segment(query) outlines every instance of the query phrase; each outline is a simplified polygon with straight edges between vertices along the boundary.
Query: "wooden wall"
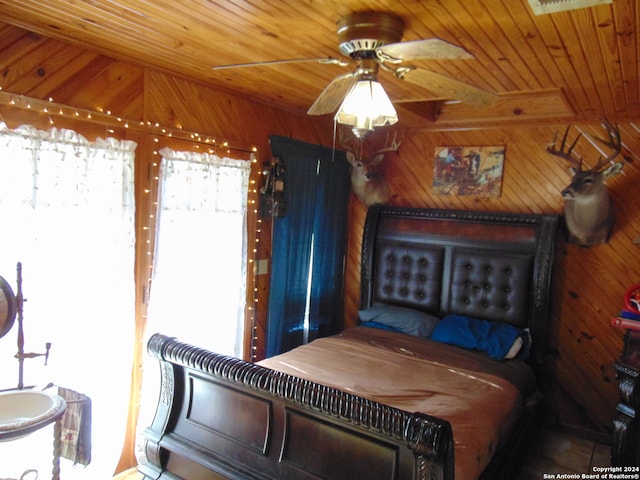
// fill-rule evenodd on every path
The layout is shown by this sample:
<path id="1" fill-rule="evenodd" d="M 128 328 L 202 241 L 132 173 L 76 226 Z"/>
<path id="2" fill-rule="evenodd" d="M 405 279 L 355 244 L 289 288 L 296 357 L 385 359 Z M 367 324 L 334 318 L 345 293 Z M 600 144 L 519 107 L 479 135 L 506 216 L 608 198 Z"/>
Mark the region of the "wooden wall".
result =
<path id="1" fill-rule="evenodd" d="M 553 284 L 554 294 L 547 373 L 549 405 L 565 424 L 602 432 L 609 431 L 618 396 L 613 363 L 622 346 L 622 331 L 609 325 L 611 317 L 618 314 L 623 305 L 623 294 L 628 287 L 640 282 L 640 247 L 634 242 L 640 238 L 640 190 L 636 187 L 640 174 L 640 164 L 637 157 L 630 156 L 632 161 L 626 162 L 622 174 L 608 180 L 608 185 L 617 208 L 617 226 L 609 243 L 588 249 L 564 242 L 564 227 L 559 240 Z M 458 132 L 438 132 L 420 131 L 402 132 L 399 155 L 388 154 L 382 165 L 395 193 L 392 204 L 442 208 L 561 214 L 563 202 L 559 192 L 569 183 L 570 173 L 561 160 L 547 153 L 545 147 L 557 130 L 563 131 L 566 125 L 552 125 L 509 128 L 510 127 Z M 499 198 L 434 195 L 432 189 L 435 148 L 443 145 L 504 145 L 506 149 L 502 193 Z M 351 210 L 351 234 L 347 272 L 346 323 L 352 324 L 357 314 L 359 279 L 358 269 L 360 236 L 366 212 L 361 203 L 353 202 Z M 623 140 L 630 149 L 640 156 L 640 136 L 634 124 L 622 124 L 621 129 Z M 582 140 L 576 148 L 588 159 L 598 160 L 598 153 Z M 598 125 L 576 125 L 582 129 L 602 137 L 605 131 Z"/>
<path id="2" fill-rule="evenodd" d="M 43 99 L 91 111 L 111 111 L 111 115 L 136 120 L 144 125 L 110 128 L 97 119 L 76 118 L 11 106 L 9 102 L 0 102 L 0 119 L 13 127 L 26 122 L 48 129 L 51 120 L 57 128 L 70 127 L 90 137 L 110 134 L 137 140 L 137 171 L 152 172 L 157 149 L 166 144 L 175 148 L 202 148 L 197 142 L 161 135 L 147 126 L 157 124 L 167 128 L 213 136 L 237 146 L 258 148 L 253 180 L 259 182 L 260 163 L 269 159 L 268 135 L 277 134 L 328 146 L 332 145 L 332 126 L 324 119 L 310 119 L 218 91 L 188 79 L 109 59 L 86 50 L 34 35 L 14 27 L 0 24 L 0 86 L 3 92 Z M 586 249 L 560 241 L 558 247 L 549 355 L 547 397 L 551 408 L 565 424 L 600 432 L 609 432 L 618 396 L 612 364 L 622 346 L 622 331 L 610 326 L 610 317 L 620 311 L 625 288 L 640 281 L 640 256 L 635 241 L 640 235 L 640 191 L 635 184 L 640 174 L 637 157 L 631 157 L 622 174 L 608 181 L 618 210 L 618 226 L 609 244 Z M 562 200 L 559 193 L 570 179 L 566 166 L 543 149 L 555 131 L 564 125 L 545 124 L 460 131 L 399 130 L 401 145 L 398 154 L 388 154 L 381 168 L 394 188 L 393 204 L 403 205 L 541 213 L 562 213 Z M 506 155 L 502 192 L 500 198 L 439 196 L 432 193 L 434 151 L 437 145 L 505 145 Z M 353 325 L 357 314 L 359 291 L 359 245 L 366 210 L 357 200 L 350 204 L 350 236 L 346 272 L 345 325 Z M 139 175 L 138 180 L 138 299 L 142 299 L 148 271 L 144 228 L 153 205 L 144 193 L 153 175 Z M 265 311 L 268 295 L 268 275 L 259 275 L 254 282 L 258 323 L 256 356 L 260 358 L 264 339 Z M 270 259 L 270 222 L 252 215 L 250 236 L 256 240 L 257 258 Z M 631 150 L 640 154 L 640 137 L 634 123 L 622 124 L 623 139 Z M 579 125 L 581 129 L 601 134 L 598 124 Z M 134 382 L 140 376 L 139 363 L 134 368 Z M 123 465 L 131 464 L 133 457 L 125 455 Z M 585 146 L 585 155 L 597 155 Z"/>

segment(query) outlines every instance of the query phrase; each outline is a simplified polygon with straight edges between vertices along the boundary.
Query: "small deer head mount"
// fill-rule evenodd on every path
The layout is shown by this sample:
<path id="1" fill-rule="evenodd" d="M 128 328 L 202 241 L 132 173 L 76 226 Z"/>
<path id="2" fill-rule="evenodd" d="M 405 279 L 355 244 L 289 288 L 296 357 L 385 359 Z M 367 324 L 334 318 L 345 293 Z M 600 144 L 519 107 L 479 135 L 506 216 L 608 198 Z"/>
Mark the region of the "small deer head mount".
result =
<path id="1" fill-rule="evenodd" d="M 388 203 L 391 197 L 391 189 L 389 183 L 378 169 L 378 166 L 384 158 L 385 152 L 397 152 L 400 144 L 397 140 L 397 131 L 394 135 L 391 141 L 388 133 L 384 146 L 376 150 L 372 154 L 366 155 L 363 152 L 363 144 L 362 140 L 353 137 L 345 141 L 341 130 L 340 135 L 340 144 L 346 151 L 347 159 L 351 166 L 351 179 L 352 189 L 356 196 L 364 203 L 367 208 L 375 204 L 384 204 Z"/>
<path id="2" fill-rule="evenodd" d="M 567 139 L 571 124 L 566 128 L 558 149 L 556 145 L 558 135 L 557 131 L 553 140 L 547 147 L 547 151 L 553 155 L 563 158 L 571 164 L 570 170 L 573 176 L 569 185 L 561 192 L 565 201 L 564 208 L 565 220 L 569 235 L 569 242 L 588 247 L 594 245 L 608 242 L 615 222 L 614 208 L 604 181 L 622 170 L 623 162 L 612 162 L 621 152 L 622 144 L 618 128 L 605 119 L 603 125 L 607 132 L 608 139 L 594 138 L 613 151 L 605 157 L 601 156 L 593 168 L 583 168 L 583 159 L 572 151 L 582 136 L 587 137 L 586 133 L 580 132 L 571 145 L 567 146 Z"/>

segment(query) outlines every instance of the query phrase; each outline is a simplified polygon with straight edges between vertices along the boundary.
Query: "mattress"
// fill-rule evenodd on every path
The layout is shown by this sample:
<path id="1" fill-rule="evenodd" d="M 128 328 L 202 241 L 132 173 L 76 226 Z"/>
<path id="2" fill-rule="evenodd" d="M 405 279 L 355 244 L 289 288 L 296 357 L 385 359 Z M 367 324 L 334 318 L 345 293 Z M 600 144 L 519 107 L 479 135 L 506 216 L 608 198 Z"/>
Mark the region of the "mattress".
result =
<path id="1" fill-rule="evenodd" d="M 455 478 L 465 480 L 476 479 L 488 463 L 503 439 L 522 411 L 525 399 L 535 390 L 535 378 L 530 368 L 521 360 L 497 361 L 478 351 L 472 351 L 405 334 L 362 326 L 348 329 L 337 335 L 318 339 L 308 344 L 259 362 L 263 366 L 335 388 L 409 412 L 420 412 L 449 421 L 452 427 L 454 439 Z"/>

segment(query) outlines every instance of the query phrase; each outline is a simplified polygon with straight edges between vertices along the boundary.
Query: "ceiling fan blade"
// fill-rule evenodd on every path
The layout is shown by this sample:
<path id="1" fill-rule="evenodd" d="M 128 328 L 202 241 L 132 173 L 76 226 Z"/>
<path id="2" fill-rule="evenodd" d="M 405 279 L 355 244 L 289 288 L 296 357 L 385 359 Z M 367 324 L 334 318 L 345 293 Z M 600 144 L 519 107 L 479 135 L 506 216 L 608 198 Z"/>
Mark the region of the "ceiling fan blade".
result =
<path id="1" fill-rule="evenodd" d="M 461 47 L 437 38 L 394 43 L 381 46 L 376 49 L 376 53 L 381 60 L 393 63 L 399 63 L 406 61 L 420 59 L 473 59 L 473 55 Z"/>
<path id="2" fill-rule="evenodd" d="M 323 64 L 333 64 L 343 66 L 349 65 L 349 63 L 339 59 L 331 57 L 320 57 L 318 58 L 311 58 L 289 59 L 258 62 L 232 64 L 215 66 L 211 67 L 214 70 L 219 70 L 237 68 L 242 68 L 260 66 L 268 66 L 295 63 L 305 63 L 313 62 Z"/>
<path id="3" fill-rule="evenodd" d="M 309 109 L 307 113 L 310 115 L 321 115 L 334 112 L 341 104 L 344 98 L 355 83 L 356 81 L 356 75 L 352 72 L 337 77 L 332 80 L 315 101 L 313 105 Z"/>
<path id="4" fill-rule="evenodd" d="M 400 68 L 395 71 L 397 77 L 424 88 L 442 97 L 467 103 L 474 106 L 485 107 L 492 105 L 498 99 L 497 95 L 435 72 L 415 68 L 409 69 Z"/>

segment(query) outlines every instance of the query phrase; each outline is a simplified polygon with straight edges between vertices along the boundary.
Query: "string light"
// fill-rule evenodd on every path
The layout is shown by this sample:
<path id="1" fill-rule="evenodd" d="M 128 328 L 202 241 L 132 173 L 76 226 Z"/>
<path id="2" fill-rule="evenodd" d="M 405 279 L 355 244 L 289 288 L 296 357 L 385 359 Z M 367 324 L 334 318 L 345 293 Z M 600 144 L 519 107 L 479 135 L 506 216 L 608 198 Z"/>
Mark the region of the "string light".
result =
<path id="1" fill-rule="evenodd" d="M 85 118 L 93 122 L 106 124 L 109 133 L 113 133 L 115 127 L 143 129 L 155 134 L 183 139 L 190 139 L 196 142 L 216 145 L 216 137 L 208 137 L 196 132 L 190 132 L 184 131 L 184 125 L 178 124 L 174 129 L 163 126 L 158 122 L 132 120 L 117 116 L 113 116 L 111 110 L 105 110 L 101 105 L 92 110 L 55 103 L 51 97 L 45 100 L 30 97 L 5 91 L 0 86 L 0 105 L 10 105 L 36 111 L 39 110 L 48 115 L 50 124 L 54 124 L 51 115 L 55 115 L 68 118 Z M 257 152 L 257 147 L 246 148 L 233 146 L 226 140 L 221 146 L 229 151 L 233 150 L 245 152 Z"/>
<path id="2" fill-rule="evenodd" d="M 256 361 L 258 352 L 258 343 L 259 339 L 258 334 L 258 321 L 256 312 L 258 309 L 259 298 L 258 297 L 258 273 L 255 263 L 254 265 L 253 276 L 254 284 L 253 303 L 250 308 L 253 318 L 253 328 L 251 334 L 251 344 L 250 349 L 251 361 Z M 256 229 L 255 240 L 254 259 L 257 255 L 259 241 L 262 234 L 262 219 L 259 217 L 257 208 L 254 208 L 253 213 L 255 219 L 256 217 Z M 255 206 L 258 193 L 257 183 L 254 178 L 252 181 L 253 188 L 252 192 Z M 257 163 L 258 161 L 257 155 L 252 155 L 252 163 Z M 253 152 L 257 152 L 257 148 L 253 146 Z M 256 171 L 255 167 L 253 170 Z"/>
<path id="3" fill-rule="evenodd" d="M 255 178 L 251 178 L 249 182 L 250 188 L 250 196 L 248 200 L 252 208 L 252 214 L 256 221 L 255 226 L 254 245 L 252 251 L 252 257 L 250 263 L 253 282 L 252 301 L 248 308 L 251 318 L 252 331 L 250 333 L 250 360 L 253 362 L 258 360 L 258 319 L 257 315 L 259 299 L 259 286 L 258 282 L 260 273 L 257 259 L 262 229 L 262 221 L 259 217 L 256 206 L 258 195 L 258 186 Z M 258 160 L 255 147 L 254 146 L 250 161 L 256 165 Z M 254 175 L 257 169 L 253 168 Z"/>
<path id="4" fill-rule="evenodd" d="M 205 144 L 210 154 L 215 154 L 217 148 L 223 148 L 227 154 L 236 151 L 250 153 L 250 161 L 254 164 L 258 162 L 257 147 L 244 148 L 232 146 L 228 141 L 219 142 L 214 136 L 209 137 L 196 132 L 184 131 L 183 124 L 177 124 L 175 128 L 165 127 L 156 122 L 126 119 L 119 116 L 113 116 L 111 111 L 99 106 L 92 110 L 68 106 L 54 102 L 52 97 L 43 100 L 7 92 L 0 87 L 0 105 L 9 105 L 46 114 L 50 125 L 54 125 L 53 116 L 76 119 L 85 118 L 94 123 L 104 124 L 106 133 L 115 134 L 115 128 L 132 128 L 153 134 L 153 142 L 157 145 L 160 141 L 158 135 Z M 253 285 L 247 289 L 251 294 L 247 303 L 248 323 L 252 328 L 250 335 L 250 357 L 253 362 L 257 357 L 258 327 L 257 323 L 258 287 L 258 275 L 256 259 L 262 231 L 262 220 L 258 217 L 257 202 L 258 191 L 255 179 L 251 179 L 250 183 L 248 203 L 251 207 L 252 214 L 256 221 L 254 244 L 249 253 L 248 261 Z M 147 211 L 147 224 L 141 227 L 146 237 L 142 239 L 146 247 L 147 266 L 147 284 L 143 289 L 144 305 L 142 317 L 146 322 L 147 316 L 146 308 L 153 275 L 153 261 L 155 238 L 155 225 L 157 204 L 157 183 L 159 179 L 159 153 L 156 147 L 153 154 L 151 178 L 153 182 L 148 187 L 143 189 Z"/>

